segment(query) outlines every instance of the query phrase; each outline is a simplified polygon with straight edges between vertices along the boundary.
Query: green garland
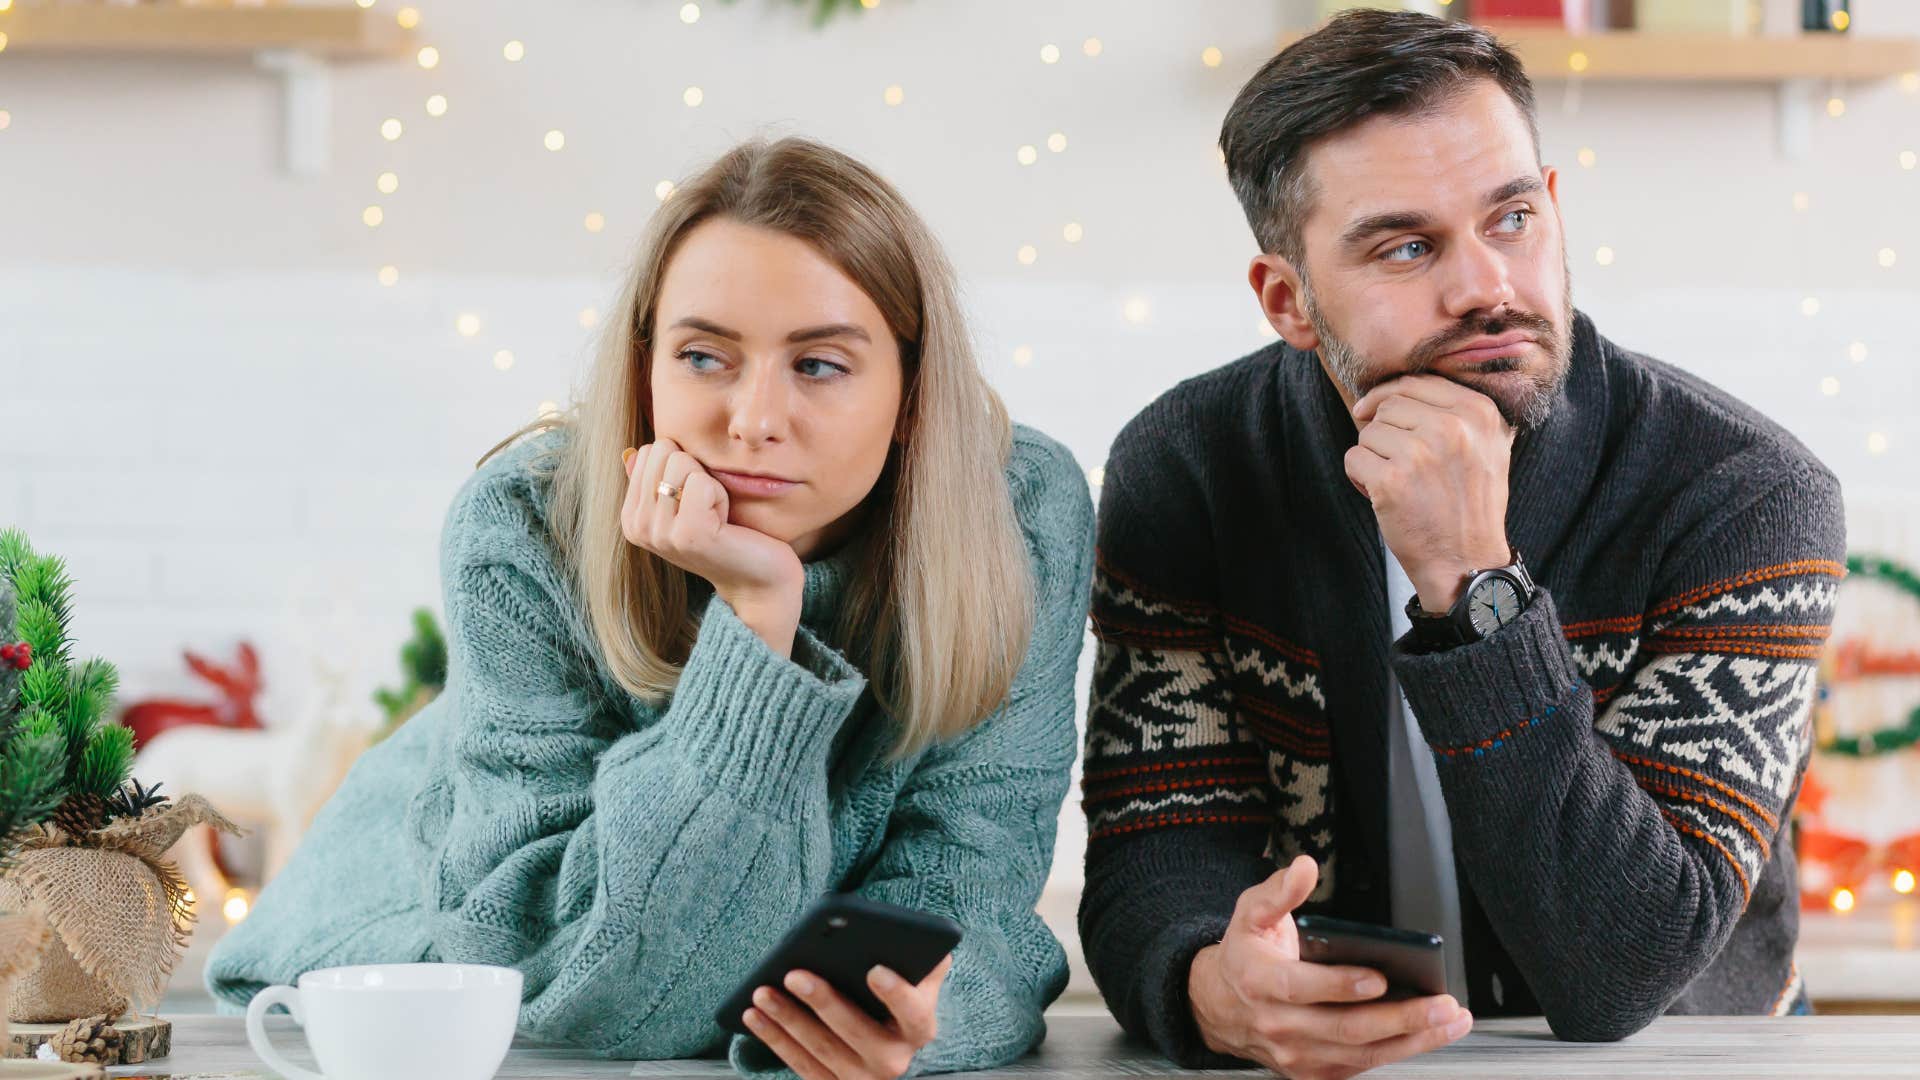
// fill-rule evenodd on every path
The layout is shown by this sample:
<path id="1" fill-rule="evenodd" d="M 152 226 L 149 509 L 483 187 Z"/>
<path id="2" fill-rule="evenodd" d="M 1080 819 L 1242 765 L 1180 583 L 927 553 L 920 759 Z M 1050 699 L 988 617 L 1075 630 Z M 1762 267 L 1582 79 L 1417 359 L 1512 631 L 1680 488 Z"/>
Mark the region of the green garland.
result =
<path id="1" fill-rule="evenodd" d="M 1884 728 L 1857 736 L 1835 737 L 1817 746 L 1823 752 L 1852 757 L 1868 757 L 1907 749 L 1920 742 L 1920 706 L 1916 706 L 1908 715 L 1904 724 Z M 1846 561 L 1848 573 L 1886 581 L 1920 602 L 1920 574 L 1898 562 L 1887 558 L 1850 555 Z M 1817 693 L 1823 706 L 1827 701 L 1831 691 L 1823 684 Z"/>
<path id="2" fill-rule="evenodd" d="M 818 27 L 826 24 L 839 12 L 844 10 L 850 14 L 858 14 L 868 6 L 859 0 L 791 0 L 792 4 L 799 6 L 812 6 L 814 10 L 812 19 L 814 26 Z M 733 0 L 726 0 L 731 4 Z"/>

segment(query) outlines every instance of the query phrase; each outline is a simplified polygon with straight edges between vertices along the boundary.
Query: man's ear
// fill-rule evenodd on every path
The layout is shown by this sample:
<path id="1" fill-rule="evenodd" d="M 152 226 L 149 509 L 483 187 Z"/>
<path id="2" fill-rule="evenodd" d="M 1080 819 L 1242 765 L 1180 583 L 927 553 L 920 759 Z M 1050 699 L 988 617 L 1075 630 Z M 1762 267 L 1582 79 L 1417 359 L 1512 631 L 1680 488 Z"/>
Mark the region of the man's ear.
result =
<path id="1" fill-rule="evenodd" d="M 1302 351 L 1316 350 L 1320 343 L 1311 321 L 1304 310 L 1300 274 L 1290 262 L 1278 254 L 1264 253 L 1255 257 L 1250 264 L 1248 280 L 1269 323 L 1288 344 Z"/>

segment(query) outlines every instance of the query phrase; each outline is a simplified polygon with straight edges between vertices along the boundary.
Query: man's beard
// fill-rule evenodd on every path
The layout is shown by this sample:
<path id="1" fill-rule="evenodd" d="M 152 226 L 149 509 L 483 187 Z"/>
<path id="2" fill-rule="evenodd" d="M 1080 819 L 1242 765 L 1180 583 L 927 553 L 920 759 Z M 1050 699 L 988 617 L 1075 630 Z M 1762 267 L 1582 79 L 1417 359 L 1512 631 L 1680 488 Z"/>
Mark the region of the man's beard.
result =
<path id="1" fill-rule="evenodd" d="M 1474 314 L 1418 343 L 1401 365 L 1379 364 L 1365 357 L 1334 332 L 1315 303 L 1305 272 L 1301 273 L 1302 308 L 1319 336 L 1319 356 L 1356 401 L 1379 384 L 1405 375 L 1432 373 L 1490 397 L 1508 424 L 1521 431 L 1535 430 L 1547 421 L 1570 368 L 1572 348 L 1571 327 L 1562 328 L 1542 315 L 1508 307 L 1490 315 Z M 1548 361 L 1538 370 L 1526 372 L 1517 385 L 1501 378 L 1482 384 L 1471 376 L 1522 371 L 1522 360 L 1516 356 L 1499 357 L 1476 365 L 1463 375 L 1432 371 L 1435 364 L 1447 353 L 1476 337 L 1500 335 L 1515 330 L 1529 332 Z M 1571 323 L 1570 268 L 1562 268 L 1566 278 L 1566 322 Z"/>

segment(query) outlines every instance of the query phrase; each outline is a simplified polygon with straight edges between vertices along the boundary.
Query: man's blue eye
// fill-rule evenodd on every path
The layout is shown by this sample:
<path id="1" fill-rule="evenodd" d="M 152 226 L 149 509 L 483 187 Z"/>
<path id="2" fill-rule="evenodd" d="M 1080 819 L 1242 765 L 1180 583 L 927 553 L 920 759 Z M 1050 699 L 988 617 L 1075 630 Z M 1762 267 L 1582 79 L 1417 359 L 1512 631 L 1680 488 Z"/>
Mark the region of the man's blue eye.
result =
<path id="1" fill-rule="evenodd" d="M 1418 258 L 1428 247 L 1426 241 L 1410 241 L 1387 252 L 1382 258 L 1388 261 L 1411 261 L 1411 259 Z M 1420 252 L 1409 255 L 1405 258 L 1397 257 L 1402 253 L 1415 248 L 1424 249 Z"/>
<path id="2" fill-rule="evenodd" d="M 1520 219 L 1514 225 L 1514 232 L 1525 227 L 1527 218 L 1531 217 L 1532 212 L 1524 209 L 1517 209 L 1510 212 L 1502 218 L 1503 222 L 1516 218 Z"/>

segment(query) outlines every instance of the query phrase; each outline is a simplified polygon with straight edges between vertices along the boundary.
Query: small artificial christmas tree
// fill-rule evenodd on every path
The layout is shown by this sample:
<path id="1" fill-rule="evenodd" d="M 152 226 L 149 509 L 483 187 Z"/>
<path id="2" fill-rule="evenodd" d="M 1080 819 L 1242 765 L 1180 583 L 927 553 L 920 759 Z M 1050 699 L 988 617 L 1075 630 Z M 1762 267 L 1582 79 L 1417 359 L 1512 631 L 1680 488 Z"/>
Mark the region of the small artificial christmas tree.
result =
<path id="1" fill-rule="evenodd" d="M 28 925 L 12 937 L 39 951 L 38 964 L 0 966 L 9 1021 L 65 1023 L 80 1017 L 118 1017 L 131 1003 L 156 1003 L 187 940 L 194 919 L 185 884 L 165 853 L 186 829 L 202 823 L 232 833 L 236 828 L 199 796 L 188 794 L 172 805 L 156 789 L 128 780 L 134 755 L 132 730 L 108 718 L 118 681 L 115 667 L 101 659 L 74 660 L 70 630 L 73 586 L 61 559 L 36 553 L 19 530 L 0 531 L 0 652 L 0 856 L 0 907 L 43 918 L 48 932 L 37 939 Z"/>
<path id="2" fill-rule="evenodd" d="M 49 820 L 71 843 L 100 828 L 115 816 L 116 803 L 131 770 L 134 752 L 131 729 L 106 720 L 119 680 L 113 665 L 97 657 L 74 663 L 70 635 L 72 583 L 60 558 L 36 554 L 21 531 L 10 529 L 0 532 L 0 587 L 11 591 L 11 627 L 0 625 L 13 678 L 0 696 L 0 814 L 7 798 L 17 798 L 15 830 Z"/>

